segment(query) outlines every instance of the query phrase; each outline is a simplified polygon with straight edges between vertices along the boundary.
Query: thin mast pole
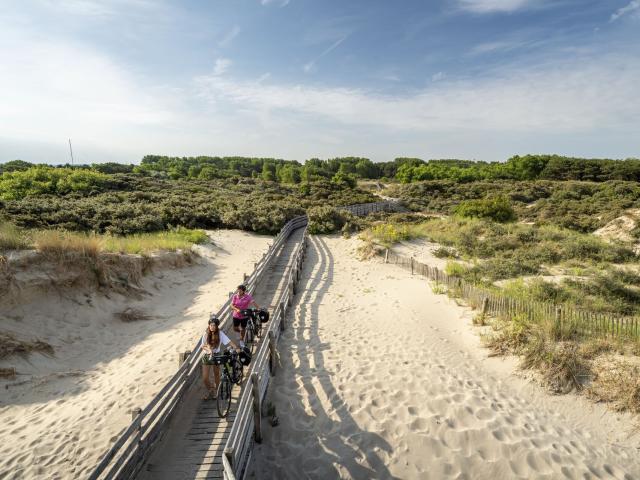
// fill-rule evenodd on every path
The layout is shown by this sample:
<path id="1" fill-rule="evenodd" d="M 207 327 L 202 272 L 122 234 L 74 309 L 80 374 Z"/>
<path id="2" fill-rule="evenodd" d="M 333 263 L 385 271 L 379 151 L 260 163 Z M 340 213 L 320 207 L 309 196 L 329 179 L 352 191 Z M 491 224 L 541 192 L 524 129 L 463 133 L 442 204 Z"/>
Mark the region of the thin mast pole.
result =
<path id="1" fill-rule="evenodd" d="M 71 164 L 74 165 L 74 161 L 72 147 L 71 140 L 69 137 L 69 143 L 71 159 Z"/>

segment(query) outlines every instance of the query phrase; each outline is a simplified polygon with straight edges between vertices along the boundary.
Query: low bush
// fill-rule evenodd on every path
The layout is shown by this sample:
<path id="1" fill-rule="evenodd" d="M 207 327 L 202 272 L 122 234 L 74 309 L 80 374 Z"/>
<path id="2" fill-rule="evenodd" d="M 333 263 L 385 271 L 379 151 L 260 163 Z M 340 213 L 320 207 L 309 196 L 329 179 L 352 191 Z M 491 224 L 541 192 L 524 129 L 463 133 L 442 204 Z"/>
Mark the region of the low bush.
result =
<path id="1" fill-rule="evenodd" d="M 503 195 L 498 197 L 491 197 L 478 200 L 472 200 L 462 201 L 453 211 L 454 215 L 467 218 L 478 218 L 489 219 L 498 222 L 509 222 L 517 219 L 515 212 L 509 200 Z"/>
<path id="2" fill-rule="evenodd" d="M 336 232 L 343 228 L 347 221 L 347 214 L 346 212 L 330 206 L 311 207 L 307 212 L 309 219 L 309 224 L 308 228 L 310 233 L 315 234 L 323 234 Z"/>

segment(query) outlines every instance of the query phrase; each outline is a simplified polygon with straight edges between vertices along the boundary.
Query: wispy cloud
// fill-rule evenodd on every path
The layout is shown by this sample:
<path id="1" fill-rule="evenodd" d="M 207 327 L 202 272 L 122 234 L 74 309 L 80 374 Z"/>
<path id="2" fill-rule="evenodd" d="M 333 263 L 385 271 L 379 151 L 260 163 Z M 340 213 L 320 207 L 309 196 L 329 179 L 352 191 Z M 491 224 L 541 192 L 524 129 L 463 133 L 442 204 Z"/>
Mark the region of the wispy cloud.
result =
<path id="1" fill-rule="evenodd" d="M 310 61 L 306 63 L 303 67 L 303 71 L 306 73 L 310 73 L 316 70 L 316 63 L 323 57 L 327 55 L 337 48 L 341 44 L 347 39 L 348 35 L 345 35 L 334 42 L 327 48 L 323 51 L 316 57 Z"/>
<path id="2" fill-rule="evenodd" d="M 236 37 L 240 34 L 241 30 L 239 26 L 235 25 L 232 29 L 228 31 L 218 43 L 219 46 L 224 47 L 228 46 Z"/>
<path id="3" fill-rule="evenodd" d="M 464 10 L 475 13 L 512 12 L 526 8 L 542 3 L 542 0 L 458 0 L 459 7 Z"/>
<path id="4" fill-rule="evenodd" d="M 637 77 L 640 73 L 640 61 L 636 58 L 596 59 L 592 62 L 575 62 L 552 66 L 532 66 L 528 69 L 506 72 L 501 76 L 489 79 L 459 82 L 435 83 L 432 87 L 412 95 L 388 96 L 357 88 L 322 88 L 299 85 L 272 85 L 232 80 L 222 76 L 200 77 L 197 83 L 203 96 L 216 103 L 226 101 L 257 112 L 277 111 L 279 115 L 292 114 L 316 115 L 339 123 L 353 125 L 370 125 L 398 130 L 425 131 L 486 131 L 551 133 L 584 131 L 601 128 L 640 128 L 636 113 L 640 108 L 640 100 L 635 94 Z"/>
<path id="5" fill-rule="evenodd" d="M 640 0 L 632 0 L 629 4 L 619 9 L 610 16 L 610 22 L 613 22 L 626 15 L 630 14 L 635 15 L 640 14 Z"/>
<path id="6" fill-rule="evenodd" d="M 263 6 L 267 6 L 274 5 L 279 7 L 283 7 L 289 4 L 291 0 L 260 0 L 260 2 Z"/>
<path id="7" fill-rule="evenodd" d="M 479 44 L 474 46 L 469 52 L 473 55 L 478 55 L 490 53 L 501 52 L 506 52 L 510 51 L 515 50 L 521 47 L 526 44 L 521 42 L 501 41 L 497 41 L 493 42 L 488 42 Z"/>

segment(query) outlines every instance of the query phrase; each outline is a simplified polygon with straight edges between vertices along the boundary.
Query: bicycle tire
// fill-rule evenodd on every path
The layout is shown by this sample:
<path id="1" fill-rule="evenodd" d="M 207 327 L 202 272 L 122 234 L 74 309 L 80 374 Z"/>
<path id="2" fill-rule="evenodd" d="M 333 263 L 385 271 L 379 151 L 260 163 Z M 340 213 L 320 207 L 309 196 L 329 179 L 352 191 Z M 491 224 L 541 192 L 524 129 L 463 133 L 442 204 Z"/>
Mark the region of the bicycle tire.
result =
<path id="1" fill-rule="evenodd" d="M 222 378 L 218 387 L 217 394 L 217 409 L 218 413 L 221 418 L 225 418 L 228 414 L 230 409 L 231 401 L 231 393 L 232 385 L 227 376 L 226 375 Z"/>
<path id="2" fill-rule="evenodd" d="M 253 329 L 251 325 L 248 325 L 246 330 L 245 331 L 245 340 L 244 338 L 245 345 L 249 346 L 251 351 L 253 352 L 254 343 L 255 337 Z"/>

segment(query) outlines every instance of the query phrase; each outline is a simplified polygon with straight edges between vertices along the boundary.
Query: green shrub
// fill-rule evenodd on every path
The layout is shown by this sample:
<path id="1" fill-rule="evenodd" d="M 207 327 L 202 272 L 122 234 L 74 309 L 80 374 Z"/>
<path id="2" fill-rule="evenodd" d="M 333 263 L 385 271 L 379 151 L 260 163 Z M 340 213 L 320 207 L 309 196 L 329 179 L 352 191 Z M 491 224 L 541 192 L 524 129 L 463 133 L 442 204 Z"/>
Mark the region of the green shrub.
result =
<path id="1" fill-rule="evenodd" d="M 310 233 L 315 234 L 321 234 L 332 233 L 342 229 L 346 222 L 346 212 L 337 209 L 337 208 L 329 206 L 311 207 L 307 212 L 309 219 L 309 224 L 308 228 Z"/>
<path id="2" fill-rule="evenodd" d="M 484 218 L 493 220 L 499 222 L 507 222 L 516 220 L 516 214 L 509 200 L 504 195 L 499 197 L 487 198 L 479 200 L 470 200 L 461 202 L 454 210 L 454 214 L 461 217 L 472 218 Z"/>
<path id="3" fill-rule="evenodd" d="M 93 170 L 84 169 L 56 168 L 42 165 L 32 167 L 25 170 L 18 170 L 2 173 L 0 177 L 0 200 L 18 200 L 28 196 L 33 196 L 45 194 L 55 194 L 62 195 L 74 192 L 78 192 L 88 194 L 103 190 L 109 181 L 109 176 Z"/>

